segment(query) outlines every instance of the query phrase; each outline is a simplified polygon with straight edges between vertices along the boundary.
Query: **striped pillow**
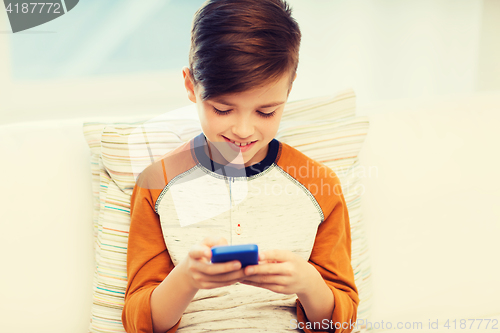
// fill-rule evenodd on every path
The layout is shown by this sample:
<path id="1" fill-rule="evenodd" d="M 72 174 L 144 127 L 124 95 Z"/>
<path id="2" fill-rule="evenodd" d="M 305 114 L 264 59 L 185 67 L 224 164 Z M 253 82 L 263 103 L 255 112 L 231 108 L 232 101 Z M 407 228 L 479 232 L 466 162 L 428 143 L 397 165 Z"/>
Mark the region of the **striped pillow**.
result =
<path id="1" fill-rule="evenodd" d="M 341 119 L 355 116 L 355 92 L 351 89 L 347 89 L 332 96 L 319 97 L 295 101 L 287 103 L 281 122 L 293 122 L 332 119 Z"/>
<path id="2" fill-rule="evenodd" d="M 121 315 L 124 303 L 124 296 L 127 283 L 126 268 L 126 259 L 130 214 L 130 199 L 137 176 L 150 164 L 168 152 L 201 132 L 199 121 L 191 119 L 168 119 L 164 117 L 157 117 L 151 120 L 133 123 L 117 123 L 109 124 L 94 122 L 84 123 L 84 134 L 91 151 L 91 169 L 93 178 L 95 255 L 96 265 L 94 278 L 93 301 L 89 332 L 125 332 L 121 322 Z M 367 133 L 369 124 L 366 117 L 355 117 L 355 93 L 351 90 L 347 90 L 333 97 L 314 98 L 287 104 L 281 123 L 277 139 L 295 147 L 314 159 L 332 168 L 340 178 L 350 217 L 352 234 L 352 263 L 361 301 L 358 311 L 358 318 L 368 318 L 371 292 L 369 283 L 370 274 L 366 246 L 366 238 L 360 212 L 359 197 L 359 178 L 356 172 L 360 167 L 357 157 Z"/>
<path id="3" fill-rule="evenodd" d="M 184 142 L 189 140 L 201 131 L 198 121 L 164 119 L 158 117 L 144 122 L 107 124 L 95 122 L 88 122 L 83 125 L 84 135 L 91 149 L 91 165 L 94 199 L 94 216 L 93 221 L 95 258 L 96 264 L 93 288 L 93 300 L 89 330 L 91 332 L 125 332 L 121 320 L 121 314 L 124 304 L 124 296 L 127 283 L 126 262 L 128 235 L 130 220 L 130 199 L 137 177 L 148 165 Z"/>

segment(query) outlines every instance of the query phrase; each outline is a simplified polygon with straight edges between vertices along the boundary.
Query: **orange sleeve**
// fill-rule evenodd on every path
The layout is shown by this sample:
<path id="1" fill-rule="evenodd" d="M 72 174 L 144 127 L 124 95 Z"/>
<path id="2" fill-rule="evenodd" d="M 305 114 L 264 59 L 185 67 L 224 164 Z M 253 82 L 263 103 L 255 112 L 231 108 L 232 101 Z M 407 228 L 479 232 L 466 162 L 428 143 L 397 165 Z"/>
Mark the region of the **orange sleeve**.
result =
<path id="1" fill-rule="evenodd" d="M 315 241 L 309 261 L 319 272 L 327 285 L 332 291 L 334 298 L 334 307 L 330 323 L 320 326 L 323 328 L 329 328 L 320 332 L 351 333 L 357 319 L 357 309 L 359 302 L 358 292 L 354 280 L 354 275 L 351 263 L 351 240 L 350 223 L 347 208 L 343 194 L 333 194 L 328 200 L 335 200 L 333 208 L 331 212 L 319 226 Z M 305 324 L 308 320 L 304 309 L 298 298 L 297 300 L 297 321 Z M 319 332 L 307 329 L 304 325 L 304 332 Z M 339 329 L 335 329 L 335 323 L 337 323 Z M 338 177 L 336 183 L 339 184 Z M 344 328 L 339 327 L 343 324 Z"/>
<path id="2" fill-rule="evenodd" d="M 125 296 L 125 302 L 122 314 L 122 323 L 127 333 L 153 333 L 153 328 L 150 298 L 153 291 L 165 278 L 174 267 L 164 241 L 159 216 L 154 210 L 155 200 L 161 191 L 161 185 L 152 189 L 142 173 L 134 188 L 131 198 L 131 216 L 127 255 L 127 271 L 128 281 Z M 168 332 L 175 332 L 179 326 L 180 320 Z"/>

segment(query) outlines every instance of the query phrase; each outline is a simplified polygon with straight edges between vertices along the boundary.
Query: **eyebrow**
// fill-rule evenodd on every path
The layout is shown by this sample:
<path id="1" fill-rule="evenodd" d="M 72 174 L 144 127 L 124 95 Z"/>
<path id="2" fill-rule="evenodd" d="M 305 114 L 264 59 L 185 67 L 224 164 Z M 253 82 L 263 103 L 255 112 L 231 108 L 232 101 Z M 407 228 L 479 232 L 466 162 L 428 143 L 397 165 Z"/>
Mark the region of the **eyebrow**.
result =
<path id="1" fill-rule="evenodd" d="M 267 103 L 269 104 L 262 105 L 256 108 L 267 108 L 277 106 L 285 103 L 287 101 L 276 101 L 278 102 Z M 236 105 L 226 102 L 225 100 L 221 99 L 214 99 L 214 102 L 221 104 L 227 105 L 228 106 L 233 107 Z"/>

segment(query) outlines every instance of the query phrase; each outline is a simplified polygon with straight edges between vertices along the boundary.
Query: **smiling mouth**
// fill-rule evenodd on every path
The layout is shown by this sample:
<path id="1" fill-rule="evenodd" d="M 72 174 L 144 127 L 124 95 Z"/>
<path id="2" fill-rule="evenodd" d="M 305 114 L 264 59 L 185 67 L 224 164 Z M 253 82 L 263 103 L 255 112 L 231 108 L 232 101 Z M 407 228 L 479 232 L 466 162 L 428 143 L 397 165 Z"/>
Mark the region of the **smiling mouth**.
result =
<path id="1" fill-rule="evenodd" d="M 234 141 L 228 138 L 224 137 L 224 138 L 237 146 L 242 147 L 244 147 L 253 143 L 257 141 L 258 140 L 247 142 L 240 142 Z"/>

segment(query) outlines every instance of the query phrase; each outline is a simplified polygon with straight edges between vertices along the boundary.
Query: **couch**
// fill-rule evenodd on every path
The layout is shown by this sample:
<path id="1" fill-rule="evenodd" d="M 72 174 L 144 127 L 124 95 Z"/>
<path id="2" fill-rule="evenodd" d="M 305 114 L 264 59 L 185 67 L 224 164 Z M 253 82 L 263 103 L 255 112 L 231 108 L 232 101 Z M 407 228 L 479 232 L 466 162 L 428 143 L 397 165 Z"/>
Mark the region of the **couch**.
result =
<path id="1" fill-rule="evenodd" d="M 430 99 L 382 101 L 359 107 L 356 114 L 370 116 L 370 130 L 359 157 L 362 167 L 362 208 L 368 240 L 373 294 L 370 318 L 365 318 L 373 332 L 385 332 L 391 327 L 409 332 L 439 332 L 462 331 L 464 318 L 469 332 L 490 332 L 496 320 L 496 329 L 500 329 L 500 286 L 498 282 L 500 246 L 500 161 L 498 145 L 500 141 L 500 90 L 461 96 L 449 96 Z M 0 194 L 0 219 L 1 223 L 0 248 L 2 266 L 0 300 L 0 332 L 75 333 L 88 332 L 94 270 L 92 211 L 93 207 L 89 149 L 82 132 L 82 123 L 89 121 L 117 122 L 143 119 L 139 117 L 80 118 L 8 124 L 0 126 L 0 173 L 3 177 Z M 491 319 L 488 329 L 485 322 L 478 319 Z"/>

